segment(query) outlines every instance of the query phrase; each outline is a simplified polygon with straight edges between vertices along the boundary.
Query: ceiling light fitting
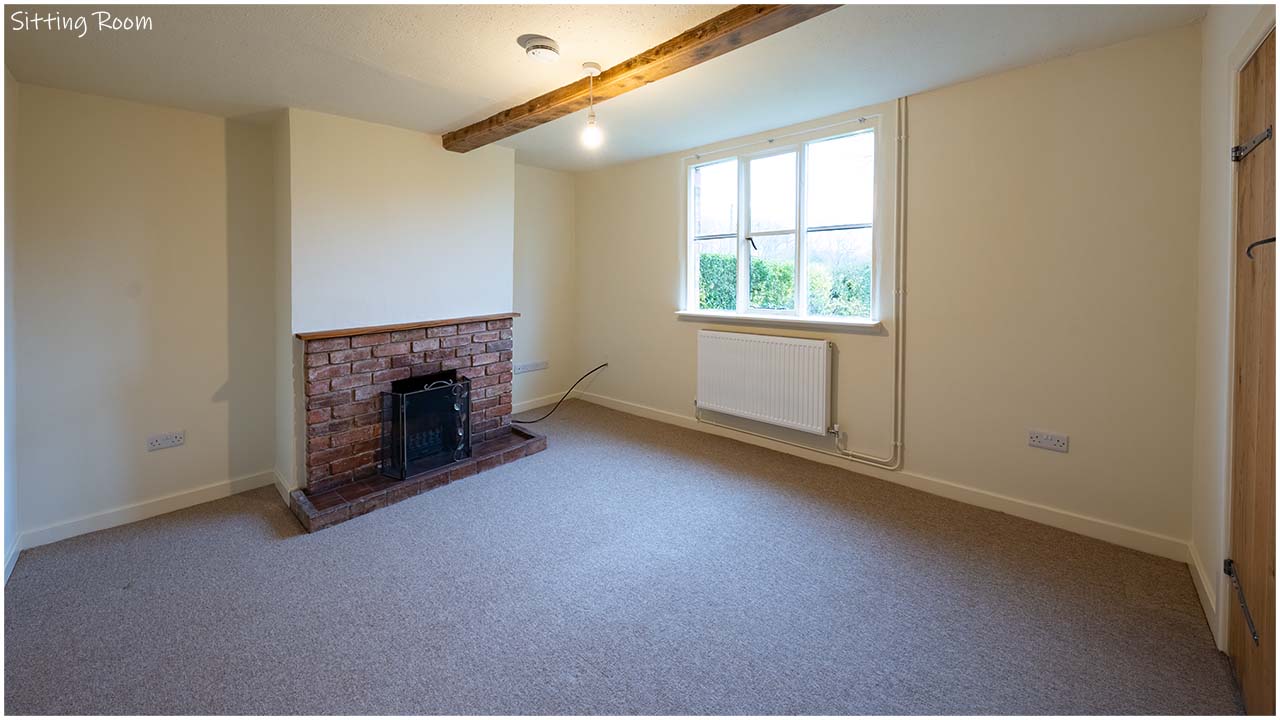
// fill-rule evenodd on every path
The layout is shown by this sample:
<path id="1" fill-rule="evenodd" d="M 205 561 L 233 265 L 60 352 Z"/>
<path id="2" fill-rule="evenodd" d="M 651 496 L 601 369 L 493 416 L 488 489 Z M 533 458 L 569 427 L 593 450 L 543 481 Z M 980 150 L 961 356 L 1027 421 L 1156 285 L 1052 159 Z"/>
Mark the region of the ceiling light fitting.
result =
<path id="1" fill-rule="evenodd" d="M 545 63 L 555 62 L 559 56 L 559 48 L 557 42 L 548 37 L 535 34 L 526 34 L 518 37 L 517 42 L 525 51 L 527 56 L 537 61 Z"/>
<path id="2" fill-rule="evenodd" d="M 582 144 L 589 149 L 595 149 L 601 146 L 604 140 L 603 133 L 597 124 L 594 109 L 593 86 L 594 78 L 602 72 L 599 64 L 592 62 L 584 62 L 582 68 L 584 73 L 589 79 L 589 106 L 586 126 L 583 130 L 580 137 Z"/>

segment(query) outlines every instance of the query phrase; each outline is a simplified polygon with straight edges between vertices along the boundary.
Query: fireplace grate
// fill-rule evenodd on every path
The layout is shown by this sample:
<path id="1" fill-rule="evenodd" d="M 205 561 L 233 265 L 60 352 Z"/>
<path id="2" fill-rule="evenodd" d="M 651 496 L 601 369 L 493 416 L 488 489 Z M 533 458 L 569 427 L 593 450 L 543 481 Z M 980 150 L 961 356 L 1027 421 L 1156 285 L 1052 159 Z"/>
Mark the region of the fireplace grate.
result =
<path id="1" fill-rule="evenodd" d="M 393 382 L 390 391 L 382 394 L 382 421 L 381 472 L 385 476 L 401 480 L 471 457 L 470 418 L 470 381 L 451 371 Z"/>

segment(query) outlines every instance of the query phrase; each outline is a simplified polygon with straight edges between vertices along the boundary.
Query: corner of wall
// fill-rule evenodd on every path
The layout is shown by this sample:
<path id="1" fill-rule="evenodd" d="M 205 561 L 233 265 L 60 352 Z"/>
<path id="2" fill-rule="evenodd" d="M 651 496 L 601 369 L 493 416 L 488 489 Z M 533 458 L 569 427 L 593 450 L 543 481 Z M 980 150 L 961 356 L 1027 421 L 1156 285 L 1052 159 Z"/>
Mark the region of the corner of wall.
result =
<path id="1" fill-rule="evenodd" d="M 278 489 L 287 502 L 288 492 L 297 487 L 298 455 L 297 451 L 299 418 L 296 413 L 295 386 L 297 377 L 295 343 L 292 327 L 292 193 L 290 110 L 285 110 L 273 121 L 275 213 L 275 325 L 274 336 L 276 439 L 274 472 Z"/>
<path id="2" fill-rule="evenodd" d="M 16 178 L 18 147 L 17 135 L 19 96 L 19 84 L 5 68 L 5 238 L 3 260 L 4 291 L 3 296 L 4 331 L 3 337 L 4 379 L 2 392 L 4 412 L 3 436 L 0 440 L 0 450 L 3 454 L 4 494 L 4 521 L 5 581 L 9 576 L 19 552 L 20 538 L 18 533 L 16 456 L 18 451 L 16 440 L 16 369 L 14 359 L 14 286 L 13 281 L 15 248 L 17 243 L 16 210 L 19 204 L 16 194 Z"/>

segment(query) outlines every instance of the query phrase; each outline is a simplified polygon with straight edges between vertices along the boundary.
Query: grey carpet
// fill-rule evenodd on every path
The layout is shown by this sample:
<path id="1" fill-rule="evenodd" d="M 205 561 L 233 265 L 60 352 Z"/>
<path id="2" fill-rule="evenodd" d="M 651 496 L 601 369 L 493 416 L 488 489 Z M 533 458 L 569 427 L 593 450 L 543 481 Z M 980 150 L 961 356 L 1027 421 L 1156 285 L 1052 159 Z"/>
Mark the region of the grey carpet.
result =
<path id="1" fill-rule="evenodd" d="M 540 427 L 551 438 L 548 451 L 307 536 L 269 488 L 24 552 L 5 591 L 5 711 L 10 714 L 295 713 L 837 714 L 998 713 L 1236 713 L 1241 708 L 1224 659 L 1214 648 L 1186 566 L 770 451 L 571 401 Z"/>

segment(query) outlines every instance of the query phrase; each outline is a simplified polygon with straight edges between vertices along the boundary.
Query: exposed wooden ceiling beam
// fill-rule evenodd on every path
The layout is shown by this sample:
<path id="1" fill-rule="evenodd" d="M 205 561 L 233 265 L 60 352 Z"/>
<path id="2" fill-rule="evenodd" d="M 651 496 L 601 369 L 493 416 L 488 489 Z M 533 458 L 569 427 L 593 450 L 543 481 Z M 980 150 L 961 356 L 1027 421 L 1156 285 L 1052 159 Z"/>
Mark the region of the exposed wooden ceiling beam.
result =
<path id="1" fill-rule="evenodd" d="M 594 81 L 594 102 L 599 103 L 694 66 L 761 39 L 840 6 L 836 5 L 739 5 L 659 45 L 603 71 Z M 584 78 L 443 136 L 444 149 L 465 153 L 586 108 L 588 104 L 588 79 Z"/>

